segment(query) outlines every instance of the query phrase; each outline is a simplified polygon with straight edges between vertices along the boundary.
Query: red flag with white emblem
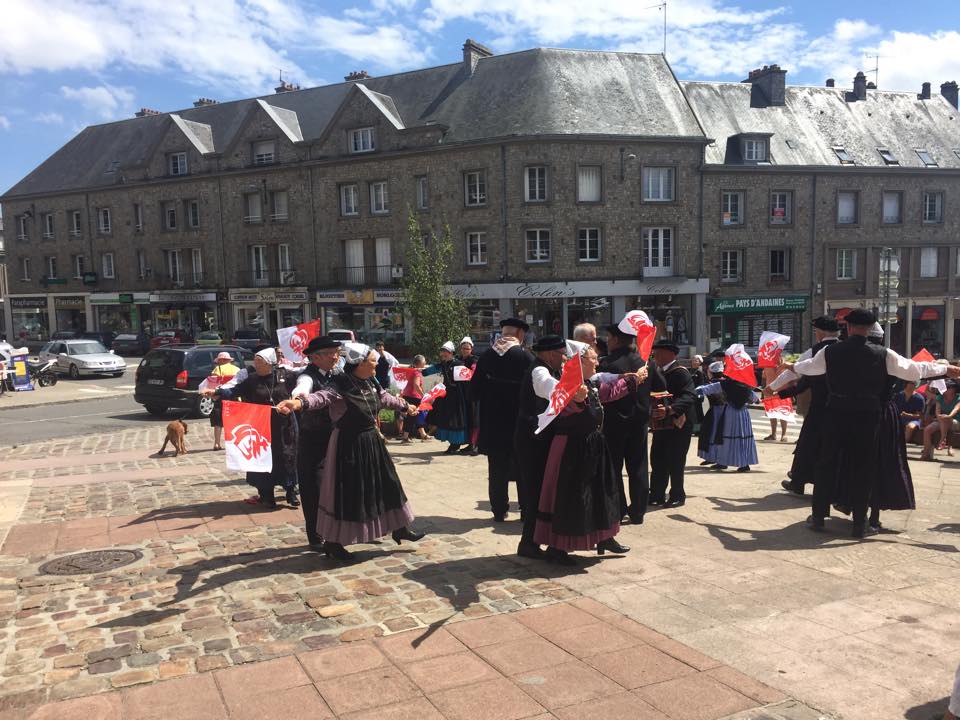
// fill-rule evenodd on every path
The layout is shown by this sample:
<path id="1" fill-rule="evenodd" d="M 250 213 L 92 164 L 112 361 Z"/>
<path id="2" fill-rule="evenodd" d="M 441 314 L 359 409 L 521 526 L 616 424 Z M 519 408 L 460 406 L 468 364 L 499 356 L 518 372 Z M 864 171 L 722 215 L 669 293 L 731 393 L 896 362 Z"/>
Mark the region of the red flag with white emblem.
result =
<path id="1" fill-rule="evenodd" d="M 752 388 L 757 384 L 753 361 L 746 352 L 743 345 L 738 343 L 732 345 L 726 350 L 724 368 L 723 374 L 729 379 L 734 380 Z"/>
<path id="2" fill-rule="evenodd" d="M 270 472 L 272 468 L 271 414 L 272 406 L 223 400 L 222 415 L 225 443 L 226 465 L 229 470 L 248 472 Z"/>
<path id="3" fill-rule="evenodd" d="M 473 375 L 473 369 L 466 366 L 454 366 L 453 371 L 453 377 L 456 382 L 463 382 L 470 381 Z"/>
<path id="4" fill-rule="evenodd" d="M 442 383 L 437 383 L 434 387 L 423 396 L 418 407 L 418 411 L 429 411 L 433 409 L 434 402 L 438 399 L 446 396 L 446 386 Z"/>
<path id="5" fill-rule="evenodd" d="M 758 351 L 758 366 L 761 368 L 770 368 L 779 366 L 781 361 L 781 355 L 786 345 L 789 341 L 791 337 L 772 331 L 767 330 L 761 334 Z"/>
<path id="6" fill-rule="evenodd" d="M 656 333 L 656 328 L 645 312 L 638 310 L 634 310 L 627 313 L 617 326 L 624 333 L 637 336 L 637 352 L 645 362 L 649 359 Z"/>
<path id="7" fill-rule="evenodd" d="M 583 383 L 583 376 L 580 354 L 575 354 L 564 362 L 560 380 L 556 384 L 551 392 L 548 406 L 546 410 L 538 416 L 538 427 L 534 434 L 538 434 L 554 420 L 570 402 Z"/>
<path id="8" fill-rule="evenodd" d="M 781 398 L 774 396 L 762 399 L 765 412 L 767 418 L 783 420 L 789 423 L 796 422 L 796 415 L 792 400 L 791 398 Z"/>
<path id="9" fill-rule="evenodd" d="M 307 359 L 303 352 L 310 341 L 320 335 L 320 319 L 296 325 L 277 329 L 277 335 L 280 349 L 286 359 L 295 364 L 304 363 Z"/>

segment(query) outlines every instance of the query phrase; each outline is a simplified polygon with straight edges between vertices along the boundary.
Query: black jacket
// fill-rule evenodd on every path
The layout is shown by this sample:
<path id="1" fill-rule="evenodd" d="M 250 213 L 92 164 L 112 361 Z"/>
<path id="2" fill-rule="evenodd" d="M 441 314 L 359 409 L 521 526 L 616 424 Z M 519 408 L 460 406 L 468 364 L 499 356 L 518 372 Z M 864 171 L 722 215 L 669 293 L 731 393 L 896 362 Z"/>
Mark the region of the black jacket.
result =
<path id="1" fill-rule="evenodd" d="M 604 432 L 637 429 L 648 422 L 650 413 L 650 393 L 655 376 L 660 373 L 653 362 L 647 362 L 648 379 L 637 387 L 636 393 L 628 395 L 604 406 L 605 415 L 604 422 Z M 639 354 L 627 348 L 621 348 L 612 352 L 601 360 L 597 371 L 618 374 L 635 372 L 645 365 Z"/>
<path id="2" fill-rule="evenodd" d="M 521 382 L 534 360 L 531 354 L 519 346 L 514 346 L 501 356 L 492 348 L 487 349 L 477 359 L 470 387 L 473 400 L 479 404 L 479 432 L 478 449 L 485 454 L 493 452 L 510 452 L 513 448 L 513 436 L 519 410 L 519 395 Z"/>
<path id="3" fill-rule="evenodd" d="M 697 401 L 694 384 L 688 369 L 676 363 L 665 372 L 661 371 L 662 379 L 662 386 L 659 378 L 654 381 L 653 390 L 665 390 L 672 395 L 670 402 L 670 414 L 674 416 L 686 415 L 686 422 L 682 430 L 691 432 L 696 418 L 695 405 Z"/>

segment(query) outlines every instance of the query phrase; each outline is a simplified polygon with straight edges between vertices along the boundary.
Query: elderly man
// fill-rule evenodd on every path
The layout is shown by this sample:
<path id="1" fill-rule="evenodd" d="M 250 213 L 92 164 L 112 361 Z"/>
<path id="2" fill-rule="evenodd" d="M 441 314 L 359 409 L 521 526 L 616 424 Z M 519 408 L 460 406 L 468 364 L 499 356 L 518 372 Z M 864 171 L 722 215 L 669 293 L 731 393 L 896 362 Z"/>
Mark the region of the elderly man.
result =
<path id="1" fill-rule="evenodd" d="M 575 326 L 572 333 L 572 339 L 586 344 L 593 348 L 600 358 L 608 353 L 607 345 L 598 336 L 596 327 L 590 323 L 582 323 Z"/>
<path id="2" fill-rule="evenodd" d="M 695 386 L 688 370 L 677 363 L 679 347 L 670 340 L 662 339 L 653 344 L 653 359 L 664 379 L 661 387 L 653 386 L 654 391 L 664 389 L 672 395 L 669 405 L 659 407 L 652 417 L 667 420 L 664 427 L 655 431 L 651 449 L 652 473 L 649 504 L 676 508 L 685 504 L 684 470 L 695 418 Z M 670 488 L 667 496 L 668 482 Z"/>

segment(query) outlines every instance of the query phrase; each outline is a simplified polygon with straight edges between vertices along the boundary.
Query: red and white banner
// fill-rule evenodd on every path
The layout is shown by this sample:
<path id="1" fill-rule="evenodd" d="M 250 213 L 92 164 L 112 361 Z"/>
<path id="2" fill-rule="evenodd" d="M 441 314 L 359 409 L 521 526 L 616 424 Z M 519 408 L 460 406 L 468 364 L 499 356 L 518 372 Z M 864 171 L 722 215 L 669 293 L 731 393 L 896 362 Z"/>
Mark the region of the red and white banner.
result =
<path id="1" fill-rule="evenodd" d="M 463 382 L 470 381 L 473 375 L 473 369 L 466 366 L 454 366 L 453 371 L 453 377 L 456 382 Z"/>
<path id="2" fill-rule="evenodd" d="M 270 472 L 272 468 L 271 412 L 272 406 L 230 401 L 223 401 L 222 414 L 225 443 L 226 467 L 231 470 L 249 472 Z"/>
<path id="3" fill-rule="evenodd" d="M 768 397 L 763 399 L 763 404 L 765 411 L 766 417 L 779 420 L 783 420 L 789 423 L 796 422 L 797 417 L 793 403 L 791 398 Z"/>
<path id="4" fill-rule="evenodd" d="M 393 377 L 393 384 L 398 388 L 401 395 L 403 394 L 407 385 L 412 379 L 418 371 L 416 368 L 408 367 L 394 367 L 390 369 L 390 371 Z"/>
<path id="5" fill-rule="evenodd" d="M 584 382 L 580 355 L 576 354 L 564 363 L 560 379 L 552 391 L 547 409 L 538 416 L 538 427 L 535 434 L 542 432 L 562 411 L 569 403 Z"/>
<path id="6" fill-rule="evenodd" d="M 648 360 L 656 334 L 656 328 L 645 312 L 638 310 L 634 310 L 627 313 L 617 326 L 624 333 L 637 336 L 637 352 L 644 361 Z"/>
<path id="7" fill-rule="evenodd" d="M 418 407 L 418 411 L 429 411 L 433 409 L 433 405 L 436 400 L 446 396 L 446 386 L 442 383 L 438 383 L 428 392 L 422 398 Z"/>
<path id="8" fill-rule="evenodd" d="M 198 389 L 201 392 L 208 389 L 215 389 L 227 383 L 233 379 L 234 375 L 215 374 L 211 373 L 199 384 Z"/>
<path id="9" fill-rule="evenodd" d="M 280 349 L 283 354 L 284 358 L 295 364 L 304 363 L 307 359 L 303 352 L 311 340 L 320 335 L 320 319 L 276 330 Z"/>
<path id="10" fill-rule="evenodd" d="M 737 343 L 732 345 L 725 351 L 724 374 L 727 378 L 741 383 L 749 387 L 756 387 L 757 383 L 753 362 L 750 357 L 746 352 L 742 344 Z"/>
<path id="11" fill-rule="evenodd" d="M 758 366 L 761 368 L 771 368 L 780 365 L 782 352 L 786 345 L 790 341 L 790 337 L 770 330 L 763 332 L 760 338 L 758 352 Z"/>
<path id="12" fill-rule="evenodd" d="M 933 362 L 935 359 L 933 355 L 925 348 L 921 348 L 911 359 L 917 362 Z"/>

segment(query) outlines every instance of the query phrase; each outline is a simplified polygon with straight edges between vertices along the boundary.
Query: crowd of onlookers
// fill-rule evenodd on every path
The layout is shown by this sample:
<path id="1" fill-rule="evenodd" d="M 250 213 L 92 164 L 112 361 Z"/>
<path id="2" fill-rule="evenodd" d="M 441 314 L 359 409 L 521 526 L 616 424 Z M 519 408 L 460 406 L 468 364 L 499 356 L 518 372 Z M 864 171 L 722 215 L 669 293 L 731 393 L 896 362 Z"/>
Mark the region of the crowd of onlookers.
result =
<path id="1" fill-rule="evenodd" d="M 951 433 L 960 433 L 960 397 L 958 393 L 960 386 L 956 381 L 934 381 L 927 384 L 918 389 L 914 383 L 907 383 L 904 389 L 895 398 L 907 442 L 922 442 L 923 446 L 920 460 L 934 460 L 934 450 L 946 451 L 947 456 L 953 456 L 953 449 L 951 443 Z"/>

